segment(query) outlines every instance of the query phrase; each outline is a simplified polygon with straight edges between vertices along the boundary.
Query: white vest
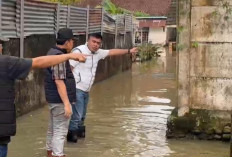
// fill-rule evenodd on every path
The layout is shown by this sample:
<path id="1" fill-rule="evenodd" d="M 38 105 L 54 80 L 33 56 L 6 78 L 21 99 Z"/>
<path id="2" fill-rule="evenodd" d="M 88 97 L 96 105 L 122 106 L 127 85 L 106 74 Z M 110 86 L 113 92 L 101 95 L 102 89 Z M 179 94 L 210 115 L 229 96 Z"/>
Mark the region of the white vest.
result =
<path id="1" fill-rule="evenodd" d="M 100 49 L 96 52 L 93 55 L 91 52 L 88 48 L 87 45 L 82 45 L 77 47 L 72 50 L 73 53 L 80 53 L 85 54 L 90 56 L 86 56 L 86 60 L 85 63 L 77 62 L 79 61 L 70 60 L 70 64 L 73 68 L 74 66 L 73 72 L 76 83 L 76 88 L 81 90 L 84 91 L 89 92 L 94 82 L 96 73 L 97 66 L 100 59 L 104 59 L 109 53 L 109 50 L 104 50 Z"/>

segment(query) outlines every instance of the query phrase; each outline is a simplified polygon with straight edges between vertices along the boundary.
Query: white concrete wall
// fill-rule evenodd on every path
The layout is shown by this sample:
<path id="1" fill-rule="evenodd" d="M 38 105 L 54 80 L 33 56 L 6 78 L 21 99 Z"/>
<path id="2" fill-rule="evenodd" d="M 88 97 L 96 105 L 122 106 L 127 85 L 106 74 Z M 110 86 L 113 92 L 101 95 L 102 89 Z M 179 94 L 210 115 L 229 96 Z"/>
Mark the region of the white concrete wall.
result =
<path id="1" fill-rule="evenodd" d="M 153 45 L 154 44 L 158 43 L 162 44 L 165 44 L 167 35 L 166 32 L 166 27 L 164 31 L 162 27 L 160 28 L 149 28 L 149 32 L 148 41 L 151 41 Z"/>
<path id="2" fill-rule="evenodd" d="M 179 2 L 179 27 L 182 27 L 179 36 L 179 48 L 178 57 L 179 61 L 178 78 L 178 93 L 179 97 L 178 107 L 185 107 L 214 110 L 232 110 L 232 102 L 231 104 L 232 96 L 232 52 L 231 54 L 232 46 L 232 19 L 227 17 L 228 15 L 228 11 L 225 6 L 229 2 L 228 8 L 232 8 L 232 0 L 220 2 L 217 0 L 186 0 Z"/>

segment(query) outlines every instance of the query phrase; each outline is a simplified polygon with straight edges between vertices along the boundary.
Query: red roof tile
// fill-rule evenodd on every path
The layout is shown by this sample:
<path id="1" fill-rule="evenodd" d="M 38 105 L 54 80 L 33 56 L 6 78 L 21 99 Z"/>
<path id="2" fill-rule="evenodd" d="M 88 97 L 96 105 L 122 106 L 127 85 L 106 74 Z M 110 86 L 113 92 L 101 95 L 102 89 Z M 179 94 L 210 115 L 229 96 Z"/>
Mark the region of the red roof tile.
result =
<path id="1" fill-rule="evenodd" d="M 149 27 L 153 28 L 164 27 L 166 26 L 166 20 L 141 20 L 143 21 L 139 21 L 139 28 Z"/>
<path id="2" fill-rule="evenodd" d="M 171 4 L 171 0 L 111 0 L 113 3 L 122 8 L 133 11 L 140 11 L 148 14 L 152 16 L 167 16 L 169 9 L 169 8 Z M 88 5 L 93 8 L 94 7 L 101 4 L 102 0 L 83 0 L 81 3 L 77 4 L 78 6 L 85 7 Z"/>

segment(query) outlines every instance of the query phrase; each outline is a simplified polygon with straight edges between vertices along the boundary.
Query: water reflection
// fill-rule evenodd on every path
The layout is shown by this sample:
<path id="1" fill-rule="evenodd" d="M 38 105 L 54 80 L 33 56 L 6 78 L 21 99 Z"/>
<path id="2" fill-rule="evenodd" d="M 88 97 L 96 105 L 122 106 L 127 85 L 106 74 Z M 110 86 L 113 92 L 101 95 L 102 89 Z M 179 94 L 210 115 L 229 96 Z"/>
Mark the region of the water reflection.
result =
<path id="1" fill-rule="evenodd" d="M 172 101 L 170 99 L 164 98 L 155 97 L 148 96 L 146 97 L 143 98 L 139 97 L 138 96 L 138 100 L 141 101 L 149 102 L 160 103 L 167 103 L 168 104 Z"/>

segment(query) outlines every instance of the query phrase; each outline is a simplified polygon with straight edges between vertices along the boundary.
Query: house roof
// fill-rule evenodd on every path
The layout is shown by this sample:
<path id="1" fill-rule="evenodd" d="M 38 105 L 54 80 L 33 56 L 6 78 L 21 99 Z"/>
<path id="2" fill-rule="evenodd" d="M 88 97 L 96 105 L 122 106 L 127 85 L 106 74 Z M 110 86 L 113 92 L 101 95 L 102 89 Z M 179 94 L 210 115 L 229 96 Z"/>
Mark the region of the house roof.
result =
<path id="1" fill-rule="evenodd" d="M 165 27 L 166 25 L 166 20 L 142 20 L 144 21 L 139 21 L 139 28 L 149 27 L 150 28 L 154 28 Z"/>
<path id="2" fill-rule="evenodd" d="M 160 19 L 165 20 L 168 18 L 164 16 L 150 16 L 148 17 L 136 17 L 137 20 L 155 20 Z"/>
<path id="3" fill-rule="evenodd" d="M 148 14 L 152 16 L 167 16 L 168 12 L 169 12 L 169 8 L 171 4 L 171 0 L 111 0 L 113 3 L 122 8 L 133 11 L 140 11 Z M 85 7 L 88 5 L 93 8 L 94 7 L 101 4 L 102 0 L 82 0 L 81 2 L 77 4 L 77 5 L 81 7 Z"/>

